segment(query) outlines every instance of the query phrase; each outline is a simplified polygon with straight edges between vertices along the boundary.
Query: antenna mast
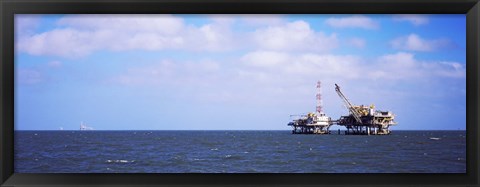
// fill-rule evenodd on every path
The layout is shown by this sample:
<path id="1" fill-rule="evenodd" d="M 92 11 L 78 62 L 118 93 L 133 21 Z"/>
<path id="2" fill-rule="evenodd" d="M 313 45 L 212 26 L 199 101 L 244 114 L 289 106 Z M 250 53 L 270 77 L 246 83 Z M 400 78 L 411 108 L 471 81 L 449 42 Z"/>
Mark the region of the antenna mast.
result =
<path id="1" fill-rule="evenodd" d="M 318 81 L 317 84 L 316 89 L 317 87 L 316 102 L 316 111 L 318 114 L 322 114 L 323 112 L 322 106 L 321 89 L 321 81 Z"/>

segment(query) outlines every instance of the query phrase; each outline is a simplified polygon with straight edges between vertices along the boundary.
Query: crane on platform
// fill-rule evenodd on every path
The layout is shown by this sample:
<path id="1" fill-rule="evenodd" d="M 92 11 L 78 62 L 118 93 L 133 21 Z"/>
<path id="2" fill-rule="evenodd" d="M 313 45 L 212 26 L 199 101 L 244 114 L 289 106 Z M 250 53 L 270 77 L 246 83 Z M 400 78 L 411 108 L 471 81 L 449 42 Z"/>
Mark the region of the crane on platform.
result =
<path id="1" fill-rule="evenodd" d="M 362 124 L 362 119 L 361 121 L 360 114 L 358 112 L 346 97 L 341 91 L 339 86 L 336 83 L 335 85 L 335 90 L 339 96 L 344 102 L 346 106 L 355 119 L 359 124 Z"/>

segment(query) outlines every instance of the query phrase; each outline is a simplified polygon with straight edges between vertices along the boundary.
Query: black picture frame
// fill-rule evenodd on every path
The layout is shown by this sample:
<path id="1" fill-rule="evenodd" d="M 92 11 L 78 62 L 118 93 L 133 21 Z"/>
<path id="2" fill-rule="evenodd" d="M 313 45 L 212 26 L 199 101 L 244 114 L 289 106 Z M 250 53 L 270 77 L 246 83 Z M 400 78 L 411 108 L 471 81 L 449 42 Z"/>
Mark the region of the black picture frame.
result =
<path id="1" fill-rule="evenodd" d="M 479 23 L 480 13 L 479 0 L 114 0 L 1 0 L 0 5 L 1 28 L 0 71 L 0 118 L 1 122 L 0 135 L 0 185 L 6 186 L 151 186 L 259 186 L 329 186 L 333 185 L 348 186 L 358 185 L 379 186 L 424 186 L 429 185 L 452 186 L 479 186 L 479 169 L 478 164 L 479 156 L 480 132 L 478 127 L 479 123 L 479 70 L 480 30 Z M 461 174 L 291 174 L 287 173 L 279 174 L 26 174 L 14 173 L 13 161 L 14 120 L 14 14 L 119 14 L 162 14 L 166 13 L 175 14 L 300 14 L 399 14 L 403 13 L 414 14 L 466 14 L 467 28 L 467 73 L 467 117 L 467 174 Z"/>

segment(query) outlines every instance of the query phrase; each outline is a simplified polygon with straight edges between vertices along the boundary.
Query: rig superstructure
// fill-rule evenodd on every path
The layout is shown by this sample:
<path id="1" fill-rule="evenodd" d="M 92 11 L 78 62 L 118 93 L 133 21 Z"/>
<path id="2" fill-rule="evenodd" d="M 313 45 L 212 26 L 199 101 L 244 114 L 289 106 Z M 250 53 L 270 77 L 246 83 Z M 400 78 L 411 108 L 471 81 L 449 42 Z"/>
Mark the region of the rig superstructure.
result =
<path id="1" fill-rule="evenodd" d="M 292 134 L 326 134 L 330 133 L 329 128 L 333 123 L 330 117 L 326 116 L 322 108 L 321 87 L 321 83 L 319 80 L 317 83 L 317 90 L 316 99 L 317 103 L 316 108 L 316 113 L 309 113 L 306 115 L 299 115 L 299 118 L 292 121 L 288 125 L 293 127 Z M 296 115 L 291 115 L 292 118 Z"/>
<path id="2" fill-rule="evenodd" d="M 295 134 L 330 134 L 329 128 L 335 124 L 343 126 L 348 130 L 344 131 L 346 135 L 352 134 L 353 135 L 387 135 L 391 133 L 389 127 L 397 124 L 394 120 L 395 116 L 391 111 L 385 111 L 375 110 L 375 106 L 373 104 L 369 106 L 361 105 L 353 105 L 349 100 L 342 92 L 337 84 L 335 84 L 335 91 L 343 101 L 345 106 L 349 111 L 349 115 L 342 116 L 337 120 L 331 120 L 331 118 L 325 115 L 322 109 L 322 105 L 320 85 L 320 80 L 317 83 L 317 104 L 315 113 L 309 113 L 306 115 L 300 115 L 299 119 L 295 119 L 291 122 L 287 124 L 293 128 L 292 133 Z"/>
<path id="3" fill-rule="evenodd" d="M 394 121 L 395 116 L 391 111 L 386 111 L 374 110 L 375 106 L 374 105 L 366 106 L 362 105 L 358 106 L 352 105 L 351 103 L 345 96 L 341 91 L 339 86 L 335 83 L 335 90 L 340 97 L 344 102 L 345 106 L 349 109 L 349 116 L 341 116 L 339 120 L 335 121 L 338 125 L 345 126 L 347 129 L 346 134 L 349 134 L 384 135 L 392 133 L 389 129 L 389 127 L 396 124 Z"/>
<path id="4" fill-rule="evenodd" d="M 81 131 L 88 130 L 93 130 L 93 128 L 86 125 L 86 123 L 82 122 L 80 124 L 80 129 Z"/>

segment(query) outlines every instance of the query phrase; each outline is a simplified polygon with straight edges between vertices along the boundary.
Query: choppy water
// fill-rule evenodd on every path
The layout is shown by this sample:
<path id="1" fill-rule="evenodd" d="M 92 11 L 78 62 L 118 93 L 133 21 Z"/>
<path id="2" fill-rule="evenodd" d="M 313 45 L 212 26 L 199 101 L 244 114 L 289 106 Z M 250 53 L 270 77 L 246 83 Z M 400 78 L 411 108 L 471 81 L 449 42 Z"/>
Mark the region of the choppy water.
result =
<path id="1" fill-rule="evenodd" d="M 395 131 L 389 136 L 328 135 L 293 135 L 288 131 L 15 131 L 15 173 L 193 173 L 216 173 L 220 172 L 237 173 L 377 173 L 466 173 L 466 131 Z"/>

